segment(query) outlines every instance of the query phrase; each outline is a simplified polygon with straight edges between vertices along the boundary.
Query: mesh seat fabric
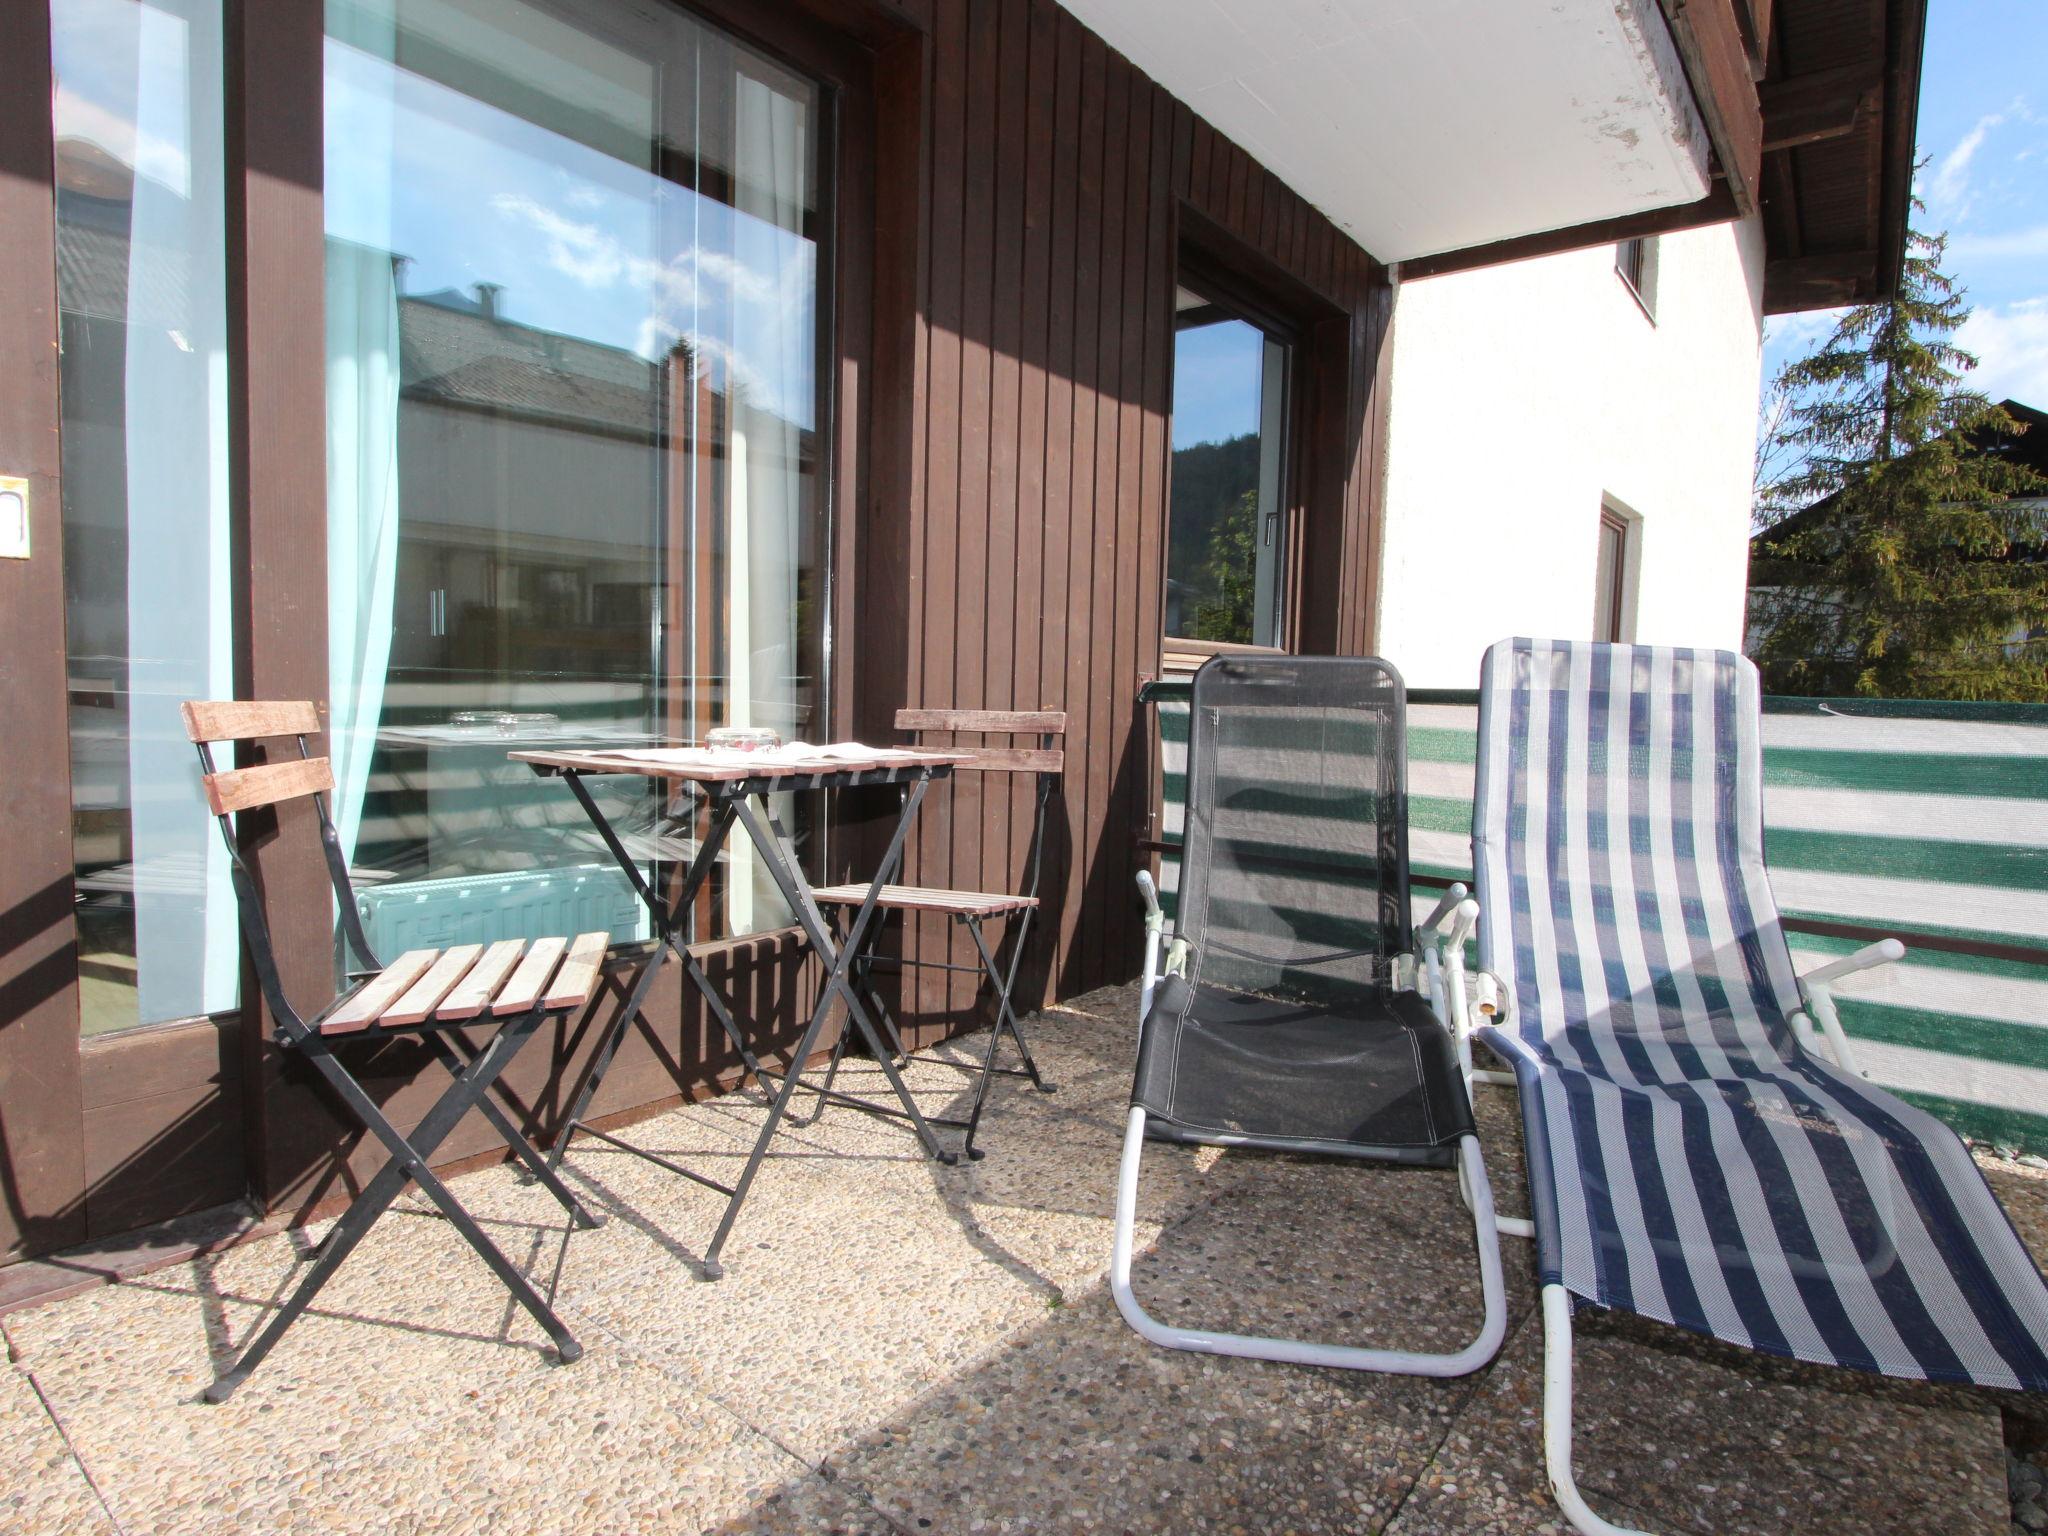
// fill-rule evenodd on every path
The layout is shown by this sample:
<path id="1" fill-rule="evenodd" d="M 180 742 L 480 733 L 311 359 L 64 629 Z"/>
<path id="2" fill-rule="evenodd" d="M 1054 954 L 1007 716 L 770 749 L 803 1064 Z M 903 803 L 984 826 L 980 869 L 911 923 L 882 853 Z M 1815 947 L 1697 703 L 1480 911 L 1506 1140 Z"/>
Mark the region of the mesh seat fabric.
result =
<path id="1" fill-rule="evenodd" d="M 1294 1002 L 1192 985 L 1175 978 L 1162 986 L 1144 1033 L 1132 1100 L 1148 1112 L 1148 1130 L 1162 1140 L 1258 1144 L 1428 1166 L 1452 1166 L 1458 1137 L 1473 1130 L 1469 1105 L 1462 1090 L 1453 1042 L 1424 1001 L 1412 991 L 1384 993 L 1348 1016 Z"/>
<path id="2" fill-rule="evenodd" d="M 1374 658 L 1215 657 L 1199 671 L 1192 688 L 1185 841 L 1175 936 L 1189 946 L 1188 976 L 1163 985 L 1144 1027 L 1132 1102 L 1147 1111 L 1150 1132 L 1166 1139 L 1219 1140 L 1449 1166 L 1472 1121 L 1451 1037 L 1417 993 L 1392 988 L 1390 960 L 1410 945 L 1406 826 L 1404 691 L 1395 670 Z"/>

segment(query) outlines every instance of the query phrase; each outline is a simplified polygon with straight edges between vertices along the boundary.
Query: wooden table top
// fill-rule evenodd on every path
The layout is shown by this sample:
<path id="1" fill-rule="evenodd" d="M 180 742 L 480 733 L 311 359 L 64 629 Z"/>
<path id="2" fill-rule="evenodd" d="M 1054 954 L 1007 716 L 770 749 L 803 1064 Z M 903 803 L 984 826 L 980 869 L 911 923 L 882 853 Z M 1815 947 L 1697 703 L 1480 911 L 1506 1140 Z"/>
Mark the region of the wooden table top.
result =
<path id="1" fill-rule="evenodd" d="M 906 772 L 952 767 L 976 760 L 972 754 L 871 747 L 858 743 L 841 743 L 795 752 L 789 747 L 748 751 L 723 748 L 587 749 L 524 750 L 508 752 L 508 758 L 546 771 L 640 776 L 705 783 L 781 778 L 800 779 L 847 775 Z"/>

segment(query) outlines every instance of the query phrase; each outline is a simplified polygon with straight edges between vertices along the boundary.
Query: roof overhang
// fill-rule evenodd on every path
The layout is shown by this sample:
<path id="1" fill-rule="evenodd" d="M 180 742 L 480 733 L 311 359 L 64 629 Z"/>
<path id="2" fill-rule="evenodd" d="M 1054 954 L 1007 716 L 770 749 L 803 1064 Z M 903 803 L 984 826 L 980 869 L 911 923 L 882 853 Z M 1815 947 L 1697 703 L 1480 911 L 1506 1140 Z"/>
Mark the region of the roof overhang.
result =
<path id="1" fill-rule="evenodd" d="M 1761 204 L 1766 238 L 1765 310 L 1772 313 L 1878 301 L 1894 295 L 1900 277 L 1910 208 L 1915 136 L 1927 0 L 1777 0 L 1767 74 L 1760 89 L 1765 131 Z"/>
<path id="2" fill-rule="evenodd" d="M 1902 256 L 1925 0 L 1403 0 L 1062 0 L 1084 22 L 1300 193 L 1377 259 L 1416 277 L 1766 212 L 1769 308 L 1806 307 L 1890 291 Z M 1845 208 L 1856 164 L 1865 167 L 1862 204 Z M 1830 194 L 1801 200 L 1805 180 L 1824 175 Z"/>
<path id="3" fill-rule="evenodd" d="M 1716 109 L 1690 86 L 1685 48 L 1693 31 L 1671 25 L 1659 0 L 1404 0 L 1063 0 L 1083 21 L 1327 215 L 1379 261 L 1393 263 L 1437 256 L 1547 231 L 1698 202 L 1711 192 Z M 1731 6 L 1735 0 L 1683 0 L 1680 11 Z"/>

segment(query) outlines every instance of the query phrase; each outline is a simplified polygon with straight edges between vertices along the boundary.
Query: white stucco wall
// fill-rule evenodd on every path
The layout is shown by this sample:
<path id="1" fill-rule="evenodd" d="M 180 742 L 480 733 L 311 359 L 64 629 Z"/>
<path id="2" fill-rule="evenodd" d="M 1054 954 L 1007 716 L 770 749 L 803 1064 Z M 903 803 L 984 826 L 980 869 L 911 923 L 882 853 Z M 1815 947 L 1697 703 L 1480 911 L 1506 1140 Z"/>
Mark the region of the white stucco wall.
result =
<path id="1" fill-rule="evenodd" d="M 1377 647 L 1415 687 L 1476 688 L 1481 653 L 1492 640 L 1515 633 L 1568 639 L 1592 634 L 1599 518 L 1604 497 L 1641 519 L 1631 532 L 1632 609 L 1623 633 L 1638 642 L 1741 647 L 1751 483 L 1760 362 L 1761 233 L 1753 221 L 1660 236 L 1653 323 L 1615 271 L 1612 245 L 1399 285 L 1396 298 L 1388 404 L 1384 536 Z"/>

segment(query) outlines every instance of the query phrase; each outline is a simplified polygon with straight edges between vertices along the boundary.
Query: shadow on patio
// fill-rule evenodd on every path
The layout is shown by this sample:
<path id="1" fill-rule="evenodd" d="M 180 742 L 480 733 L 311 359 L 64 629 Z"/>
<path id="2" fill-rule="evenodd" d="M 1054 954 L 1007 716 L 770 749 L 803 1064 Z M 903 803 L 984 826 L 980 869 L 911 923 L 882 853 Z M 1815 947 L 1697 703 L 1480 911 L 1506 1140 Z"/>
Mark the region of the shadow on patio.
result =
<path id="1" fill-rule="evenodd" d="M 1123 1326 L 1103 1286 L 1135 1009 L 1134 989 L 1108 989 L 1039 1015 L 1031 1038 L 1062 1092 L 1044 1099 L 1005 1079 L 986 1127 L 987 1161 L 948 1169 L 925 1163 L 901 1129 L 843 1109 L 781 1135 L 728 1251 L 728 1278 L 701 1284 L 689 1269 L 717 1217 L 716 1196 L 596 1142 L 579 1143 L 566 1167 L 614 1219 L 565 1240 L 558 1206 L 501 1167 L 462 1180 L 463 1199 L 552 1292 L 589 1352 L 575 1367 L 554 1367 L 538 1332 L 442 1221 L 415 1199 L 375 1232 L 265 1369 L 223 1408 L 197 1395 L 285 1290 L 306 1235 L 269 1238 L 5 1319 L 13 1366 L 0 1386 L 0 1527 L 27 1532 L 310 1531 L 1561 1531 L 1542 1480 L 1538 1418 L 1541 1343 L 1528 1244 L 1510 1245 L 1510 1340 L 1493 1367 L 1458 1382 L 1372 1377 L 1154 1350 Z M 1665 1531 L 2007 1531 L 2000 1403 L 1987 1394 L 1910 1387 L 1768 1360 L 1629 1318 L 1593 1316 L 1580 1327 L 1580 1477 L 1600 1508 Z M 1281 1315 L 1305 1329 L 1446 1349 L 1470 1336 L 1480 1306 L 1453 1182 L 1436 1175 L 1159 1148 L 1149 1155 L 1140 1242 L 1173 1225 L 1168 1254 L 1140 1261 L 1138 1290 L 1163 1319 L 1226 1327 Z M 630 1139 L 716 1177 L 738 1167 L 761 1110 L 731 1095 L 644 1121 Z M 1519 1204 L 1518 1134 L 1509 1095 L 1486 1089 L 1479 1112 L 1504 1204 Z M 2048 1182 L 2003 1166 L 1991 1175 L 2038 1254 L 2048 1245 Z M 913 1079 L 928 1108 L 962 1099 L 970 1080 L 922 1057 Z"/>

